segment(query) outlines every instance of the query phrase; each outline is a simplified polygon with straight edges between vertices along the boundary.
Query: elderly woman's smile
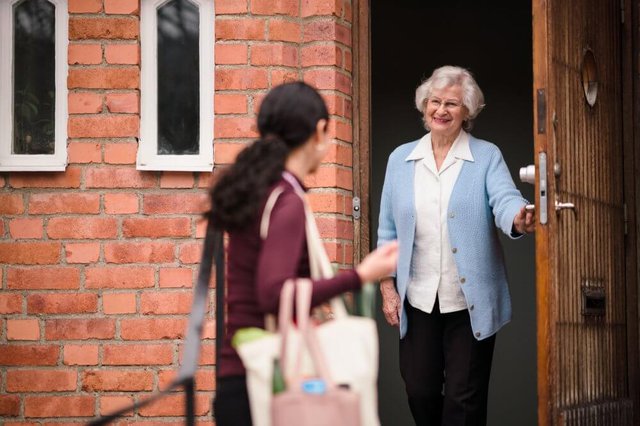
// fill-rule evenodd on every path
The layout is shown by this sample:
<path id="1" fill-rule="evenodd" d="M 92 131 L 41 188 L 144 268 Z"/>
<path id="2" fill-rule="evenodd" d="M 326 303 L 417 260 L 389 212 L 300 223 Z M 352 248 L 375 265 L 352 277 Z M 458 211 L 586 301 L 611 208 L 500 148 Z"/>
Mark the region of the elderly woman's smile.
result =
<path id="1" fill-rule="evenodd" d="M 461 86 L 457 85 L 453 85 L 440 89 L 433 89 L 431 94 L 426 101 L 426 107 L 424 110 L 424 119 L 426 124 L 433 133 L 437 135 L 440 134 L 450 136 L 455 136 L 461 130 L 463 123 L 467 116 L 467 110 L 463 104 L 463 91 Z"/>

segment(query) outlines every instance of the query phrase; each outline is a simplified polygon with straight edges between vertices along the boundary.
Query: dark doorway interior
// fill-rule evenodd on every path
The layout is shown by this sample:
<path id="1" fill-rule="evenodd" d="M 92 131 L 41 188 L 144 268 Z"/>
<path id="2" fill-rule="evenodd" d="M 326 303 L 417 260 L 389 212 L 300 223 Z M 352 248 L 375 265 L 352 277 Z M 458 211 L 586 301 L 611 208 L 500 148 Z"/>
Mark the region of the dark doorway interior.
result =
<path id="1" fill-rule="evenodd" d="M 445 2 L 430 2 L 422 0 L 371 1 L 372 61 L 371 67 L 372 89 L 371 201 L 371 240 L 375 245 L 380 196 L 388 154 L 398 145 L 420 138 L 425 132 L 419 114 L 413 105 L 415 87 L 437 67 L 446 64 L 464 66 L 472 71 L 484 93 L 487 106 L 480 115 L 472 132 L 477 137 L 491 141 L 500 147 L 517 185 L 528 199 L 533 200 L 533 188 L 519 182 L 518 169 L 533 162 L 531 1 L 506 2 L 463 0 L 449 0 Z M 534 238 L 528 237 L 519 241 L 503 240 L 509 275 L 513 306 L 513 321 L 498 334 L 491 384 L 488 425 L 537 425 L 536 370 L 535 274 Z M 379 389 L 381 420 L 384 426 L 412 425 L 398 366 L 398 331 L 388 326 L 380 315 L 378 319 L 381 344 Z"/>

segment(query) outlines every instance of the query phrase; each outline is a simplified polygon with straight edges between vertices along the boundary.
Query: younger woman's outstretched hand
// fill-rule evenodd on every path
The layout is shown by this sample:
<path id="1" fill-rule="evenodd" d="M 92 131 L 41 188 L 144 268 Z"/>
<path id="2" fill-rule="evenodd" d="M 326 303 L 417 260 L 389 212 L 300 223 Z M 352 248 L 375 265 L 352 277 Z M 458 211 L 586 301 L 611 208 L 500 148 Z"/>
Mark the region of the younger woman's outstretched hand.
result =
<path id="1" fill-rule="evenodd" d="M 378 248 L 365 257 L 360 264 L 356 267 L 356 271 L 360 277 L 363 283 L 375 281 L 388 276 L 396 270 L 398 255 L 398 245 L 397 241 L 392 241 Z"/>

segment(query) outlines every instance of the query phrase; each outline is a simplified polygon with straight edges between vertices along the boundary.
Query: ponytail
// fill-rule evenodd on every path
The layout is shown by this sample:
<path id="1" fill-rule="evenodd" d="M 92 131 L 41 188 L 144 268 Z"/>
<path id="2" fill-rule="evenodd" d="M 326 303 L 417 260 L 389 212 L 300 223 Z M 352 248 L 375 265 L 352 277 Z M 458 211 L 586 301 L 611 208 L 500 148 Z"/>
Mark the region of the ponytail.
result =
<path id="1" fill-rule="evenodd" d="M 288 151 L 287 146 L 280 140 L 270 136 L 268 140 L 262 139 L 257 140 L 239 154 L 234 164 L 224 172 L 211 191 L 212 207 L 210 218 L 218 229 L 235 230 L 244 227 L 257 213 L 266 190 L 280 178 Z"/>

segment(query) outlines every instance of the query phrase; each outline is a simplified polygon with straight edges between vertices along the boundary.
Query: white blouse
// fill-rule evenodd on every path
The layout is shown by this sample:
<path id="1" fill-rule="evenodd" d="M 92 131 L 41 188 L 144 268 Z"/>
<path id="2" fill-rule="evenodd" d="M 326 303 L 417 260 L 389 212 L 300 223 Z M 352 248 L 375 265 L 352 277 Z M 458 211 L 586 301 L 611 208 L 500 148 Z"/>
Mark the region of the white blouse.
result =
<path id="1" fill-rule="evenodd" d="M 414 177 L 416 220 L 415 238 L 413 247 L 407 296 L 409 303 L 416 308 L 428 313 L 432 312 L 437 294 L 440 312 L 447 313 L 467 309 L 467 304 L 458 280 L 458 273 L 453 254 L 456 249 L 451 247 L 448 234 L 447 215 L 450 196 L 464 161 L 474 161 L 469 146 L 469 135 L 462 130 L 451 147 L 439 170 L 437 171 L 430 133 L 424 136 L 406 159 L 407 161 L 415 160 Z"/>

